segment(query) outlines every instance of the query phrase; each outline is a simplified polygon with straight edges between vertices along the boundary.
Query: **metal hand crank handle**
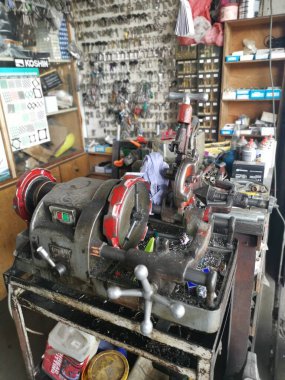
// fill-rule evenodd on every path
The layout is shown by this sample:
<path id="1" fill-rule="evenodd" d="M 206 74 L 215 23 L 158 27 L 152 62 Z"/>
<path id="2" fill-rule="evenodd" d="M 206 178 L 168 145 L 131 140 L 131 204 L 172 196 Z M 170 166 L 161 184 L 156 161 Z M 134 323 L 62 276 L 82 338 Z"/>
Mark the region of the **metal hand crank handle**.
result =
<path id="1" fill-rule="evenodd" d="M 190 281 L 196 284 L 205 286 L 207 289 L 207 303 L 209 307 L 213 308 L 214 306 L 215 290 L 217 281 L 217 272 L 206 273 L 189 267 L 190 264 L 193 259 L 189 258 L 174 259 L 173 255 L 165 253 L 166 254 L 158 254 L 154 252 L 151 254 L 145 252 L 137 249 L 122 250 L 107 245 L 103 245 L 100 251 L 100 256 L 106 259 L 121 262 L 125 262 L 129 267 L 134 268 L 138 265 L 145 265 L 148 269 L 151 278 L 160 278 L 169 281 L 180 282 L 185 282 Z"/>
<path id="2" fill-rule="evenodd" d="M 208 100 L 208 94 L 204 93 L 200 93 L 196 94 L 196 93 L 187 92 L 183 93 L 184 92 L 179 93 L 175 92 L 170 92 L 168 95 L 168 99 L 171 101 L 192 101 L 190 100 L 197 101 L 204 101 L 204 102 Z"/>
<path id="3" fill-rule="evenodd" d="M 142 289 L 128 289 L 126 290 L 119 287 L 110 287 L 108 290 L 108 297 L 115 300 L 123 296 L 126 297 L 137 297 L 144 298 L 145 303 L 144 306 L 144 319 L 141 325 L 141 333 L 146 336 L 150 335 L 153 329 L 153 325 L 151 319 L 152 306 L 154 302 L 161 304 L 169 308 L 172 314 L 175 319 L 180 319 L 184 316 L 185 312 L 185 308 L 182 304 L 178 302 L 174 302 L 156 293 L 157 289 L 155 285 L 150 284 L 148 280 L 148 270 L 146 266 L 142 265 L 137 265 L 134 271 L 135 277 L 140 281 L 142 285 Z"/>

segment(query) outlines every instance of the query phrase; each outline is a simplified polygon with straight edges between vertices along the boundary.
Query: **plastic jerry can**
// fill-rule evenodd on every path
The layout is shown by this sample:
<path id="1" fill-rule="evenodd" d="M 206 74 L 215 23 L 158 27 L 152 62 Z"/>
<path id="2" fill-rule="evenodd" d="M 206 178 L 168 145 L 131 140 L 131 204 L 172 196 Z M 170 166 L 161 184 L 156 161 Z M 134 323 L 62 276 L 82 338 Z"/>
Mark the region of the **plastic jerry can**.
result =
<path id="1" fill-rule="evenodd" d="M 87 365 L 89 361 L 96 353 L 100 342 L 93 336 L 77 329 L 66 325 L 60 322 L 59 322 L 50 333 L 48 339 L 43 361 L 42 368 L 47 375 L 53 379 L 58 380 L 79 380 L 84 369 Z"/>

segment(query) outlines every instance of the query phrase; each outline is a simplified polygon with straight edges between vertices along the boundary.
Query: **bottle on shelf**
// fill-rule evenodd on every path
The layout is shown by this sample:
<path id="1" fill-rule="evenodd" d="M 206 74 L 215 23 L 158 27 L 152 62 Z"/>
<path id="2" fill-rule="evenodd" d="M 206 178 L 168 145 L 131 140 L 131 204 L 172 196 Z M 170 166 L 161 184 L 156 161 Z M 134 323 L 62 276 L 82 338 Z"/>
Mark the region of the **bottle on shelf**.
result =
<path id="1" fill-rule="evenodd" d="M 258 162 L 262 162 L 266 163 L 269 158 L 269 146 L 267 137 L 264 137 L 260 143 L 257 147 L 256 152 L 256 159 Z"/>
<path id="2" fill-rule="evenodd" d="M 275 138 L 271 135 L 270 134 L 268 141 L 269 156 L 270 166 L 271 168 L 275 166 L 275 162 L 276 146 L 277 145 L 276 142 Z"/>
<path id="3" fill-rule="evenodd" d="M 251 162 L 255 161 L 256 157 L 256 150 L 254 146 L 254 140 L 251 138 L 249 142 L 243 147 L 242 152 L 242 160 L 246 162 Z"/>
<path id="4" fill-rule="evenodd" d="M 234 130 L 231 141 L 231 150 L 236 151 L 237 147 L 237 143 L 240 137 L 240 125 L 236 124 L 234 128 Z"/>
<path id="5" fill-rule="evenodd" d="M 244 146 L 248 143 L 245 137 L 246 136 L 241 136 L 238 140 L 236 144 L 236 156 L 237 160 L 241 160 L 242 158 L 242 151 Z"/>

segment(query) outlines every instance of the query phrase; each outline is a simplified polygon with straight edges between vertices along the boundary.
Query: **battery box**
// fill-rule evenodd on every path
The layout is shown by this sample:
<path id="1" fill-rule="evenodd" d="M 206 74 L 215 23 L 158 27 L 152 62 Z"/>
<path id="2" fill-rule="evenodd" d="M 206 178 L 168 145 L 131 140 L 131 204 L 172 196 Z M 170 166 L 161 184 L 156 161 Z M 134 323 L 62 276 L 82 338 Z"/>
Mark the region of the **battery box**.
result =
<path id="1" fill-rule="evenodd" d="M 232 169 L 232 178 L 240 179 L 249 180 L 254 182 L 263 183 L 264 177 L 265 166 L 264 163 L 258 162 L 257 162 L 256 162 L 234 161 Z"/>

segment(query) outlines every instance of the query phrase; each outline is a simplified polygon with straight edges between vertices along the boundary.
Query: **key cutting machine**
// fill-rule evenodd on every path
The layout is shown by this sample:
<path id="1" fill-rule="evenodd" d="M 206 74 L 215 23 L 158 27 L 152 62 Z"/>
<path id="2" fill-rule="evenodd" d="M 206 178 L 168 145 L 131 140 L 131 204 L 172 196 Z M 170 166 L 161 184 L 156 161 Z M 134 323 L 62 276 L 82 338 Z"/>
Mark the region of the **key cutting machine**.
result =
<path id="1" fill-rule="evenodd" d="M 65 183 L 57 183 L 49 171 L 42 169 L 35 169 L 26 173 L 19 179 L 14 204 L 15 211 L 28 223 L 28 228 L 17 236 L 14 268 L 68 287 L 118 303 L 132 309 L 144 309 L 144 318 L 141 324 L 141 332 L 145 335 L 151 334 L 153 326 L 151 315 L 198 330 L 211 333 L 217 331 L 227 303 L 235 267 L 235 246 L 233 238 L 236 225 L 233 216 L 227 219 L 211 218 L 211 211 L 229 212 L 233 206 L 245 208 L 249 205 L 267 207 L 267 203 L 251 203 L 246 195 L 237 194 L 234 186 L 227 182 L 216 181 L 215 188 L 206 183 L 204 174 L 199 167 L 194 138 L 198 125 L 198 119 L 192 116 L 191 101 L 206 101 L 205 94 L 169 93 L 169 100 L 180 102 L 178 115 L 179 131 L 170 148 L 176 155 L 176 160 L 163 174 L 170 182 L 169 188 L 160 206 L 150 204 L 149 183 L 139 176 L 126 174 L 122 179 L 102 180 L 86 178 L 77 178 Z M 151 232 L 157 236 L 154 250 L 151 254 L 145 249 Z"/>
<path id="2" fill-rule="evenodd" d="M 235 245 L 233 241 L 234 218 L 223 219 L 222 234 L 214 234 L 214 221 L 208 215 L 208 211 L 197 203 L 195 194 L 213 207 L 217 200 L 220 210 L 234 204 L 226 200 L 233 197 L 233 191 L 223 192 L 221 196 L 213 196 L 210 188 L 204 189 L 203 177 L 198 168 L 195 151 L 188 155 L 187 146 L 192 137 L 191 130 L 191 107 L 186 98 L 180 107 L 180 120 L 182 127 L 172 147 L 177 154 L 177 160 L 166 174 L 171 180 L 172 188 L 170 205 L 168 197 L 155 217 L 149 218 L 152 208 L 149 193 L 149 184 L 139 176 L 125 175 L 122 179 L 102 180 L 86 178 L 77 178 L 65 183 L 57 184 L 51 173 L 43 169 L 35 169 L 26 173 L 19 179 L 14 204 L 15 211 L 28 223 L 28 228 L 17 236 L 14 268 L 68 287 L 118 303 L 132 309 L 144 309 L 144 318 L 141 324 L 141 332 L 145 335 L 151 334 L 155 318 L 162 318 L 201 331 L 216 332 L 221 322 L 228 298 L 235 268 Z M 158 232 L 154 252 L 150 253 L 145 251 L 147 227 Z M 180 94 L 171 97 L 181 99 Z M 172 212 L 174 219 L 167 218 Z M 242 207 L 246 206 L 248 202 L 243 202 Z M 183 235 L 186 239 L 179 240 Z"/>
<path id="3" fill-rule="evenodd" d="M 140 177 L 126 174 L 121 180 L 112 180 L 104 181 L 87 178 L 77 178 L 65 183 L 57 184 L 51 173 L 43 169 L 35 169 L 21 176 L 18 182 L 14 205 L 15 210 L 28 224 L 28 228 L 17 236 L 14 268 L 57 283 L 91 294 L 115 301 L 132 308 L 144 307 L 144 320 L 141 326 L 141 332 L 147 336 L 152 330 L 151 313 L 159 317 L 198 329 L 215 330 L 219 321 L 217 310 L 224 294 L 221 289 L 217 292 L 216 286 L 218 274 L 215 270 L 206 273 L 194 267 L 209 248 L 207 243 L 200 250 L 196 243 L 195 237 L 186 244 L 174 243 L 164 239 L 157 239 L 156 250 L 152 253 L 145 252 L 140 242 L 144 241 L 148 226 L 151 205 L 149 195 L 149 184 Z M 196 303 L 187 301 L 187 294 L 184 290 L 180 291 L 177 287 L 183 287 L 191 282 L 204 286 L 207 291 L 206 299 Z M 230 261 L 232 250 L 223 245 L 220 251 L 216 247 L 210 248 L 212 260 L 221 261 L 218 251 Z M 173 226 L 163 223 L 162 232 L 169 228 L 174 232 Z M 177 228 L 177 236 L 185 230 L 180 224 Z M 215 316 L 209 323 L 212 310 Z M 233 273 L 229 270 L 226 279 Z M 196 313 L 191 316 L 193 309 Z"/>

